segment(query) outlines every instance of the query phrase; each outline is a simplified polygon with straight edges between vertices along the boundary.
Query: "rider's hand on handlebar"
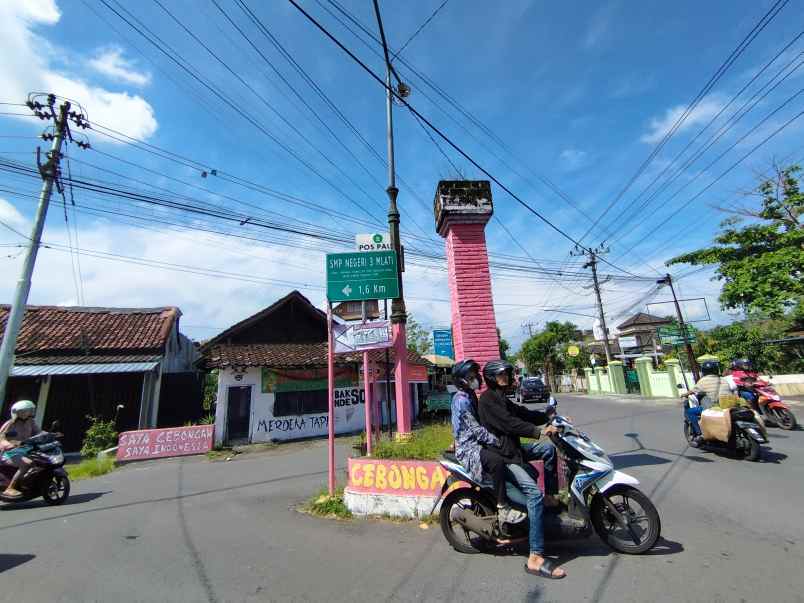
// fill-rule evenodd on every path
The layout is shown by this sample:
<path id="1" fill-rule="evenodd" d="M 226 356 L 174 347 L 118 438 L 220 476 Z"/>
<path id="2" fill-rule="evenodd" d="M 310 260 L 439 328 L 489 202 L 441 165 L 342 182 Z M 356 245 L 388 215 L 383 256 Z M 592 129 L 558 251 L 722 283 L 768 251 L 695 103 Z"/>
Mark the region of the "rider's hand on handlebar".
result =
<path id="1" fill-rule="evenodd" d="M 542 434 L 546 436 L 548 436 L 559 433 L 559 429 L 553 425 L 548 425 L 542 430 Z"/>

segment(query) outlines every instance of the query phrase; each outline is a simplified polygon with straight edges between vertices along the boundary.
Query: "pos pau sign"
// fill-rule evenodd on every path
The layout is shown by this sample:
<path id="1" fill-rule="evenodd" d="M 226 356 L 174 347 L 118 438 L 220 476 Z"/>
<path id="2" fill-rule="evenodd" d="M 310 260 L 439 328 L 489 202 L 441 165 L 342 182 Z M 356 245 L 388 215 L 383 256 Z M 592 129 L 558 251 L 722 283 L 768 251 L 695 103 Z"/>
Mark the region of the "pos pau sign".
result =
<path id="1" fill-rule="evenodd" d="M 368 252 L 358 252 L 327 254 L 326 259 L 327 287 L 327 299 L 331 302 L 398 298 L 399 294 L 399 282 L 397 268 L 397 257 L 395 251 L 370 251 Z"/>
<path id="2" fill-rule="evenodd" d="M 372 233 L 370 234 L 356 234 L 355 237 L 356 249 L 361 252 L 372 251 L 387 251 L 394 250 L 390 240 L 390 235 L 387 233 Z"/>
<path id="3" fill-rule="evenodd" d="M 119 436 L 117 454 L 117 461 L 140 460 L 197 454 L 202 454 L 212 449 L 214 425 L 200 425 L 198 426 L 143 430 L 123 432 Z"/>

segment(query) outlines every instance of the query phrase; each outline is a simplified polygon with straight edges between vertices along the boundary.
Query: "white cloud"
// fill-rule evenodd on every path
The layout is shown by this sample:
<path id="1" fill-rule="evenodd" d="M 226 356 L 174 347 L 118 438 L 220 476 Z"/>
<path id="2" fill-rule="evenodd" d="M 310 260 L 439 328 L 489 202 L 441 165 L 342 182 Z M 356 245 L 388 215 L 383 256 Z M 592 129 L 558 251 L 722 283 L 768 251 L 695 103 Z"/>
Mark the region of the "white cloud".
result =
<path id="1" fill-rule="evenodd" d="M 3 68 L 0 72 L 0 94 L 5 101 L 23 102 L 30 91 L 46 91 L 77 100 L 86 110 L 90 119 L 138 138 L 147 138 L 156 131 L 157 125 L 153 109 L 143 97 L 122 92 L 113 92 L 92 84 L 54 67 L 51 63 L 52 51 L 48 42 L 34 32 L 34 28 L 56 25 L 61 15 L 57 6 L 53 0 L 28 0 L 18 2 L 0 1 L 0 54 L 3 58 Z M 31 123 L 36 123 L 29 119 L 24 118 Z"/>
<path id="2" fill-rule="evenodd" d="M 653 144 L 658 142 L 672 129 L 676 122 L 686 111 L 686 105 L 678 105 L 667 110 L 662 118 L 653 118 L 650 123 L 648 132 L 639 139 L 643 142 Z M 676 132 L 682 132 L 712 119 L 724 106 L 723 100 L 716 96 L 710 96 L 703 99 L 689 114 L 681 125 L 677 128 Z"/>
<path id="3" fill-rule="evenodd" d="M 15 228 L 26 226 L 27 222 L 20 212 L 17 209 L 14 205 L 2 198 L 0 198 L 0 222 L 3 222 L 8 225 Z"/>
<path id="4" fill-rule="evenodd" d="M 151 77 L 150 73 L 137 71 L 133 62 L 123 57 L 123 50 L 118 47 L 111 47 L 100 50 L 96 56 L 89 60 L 88 65 L 98 72 L 116 81 L 120 81 L 138 86 L 144 86 L 150 83 Z"/>
<path id="5" fill-rule="evenodd" d="M 574 171 L 586 165 L 587 161 L 588 153 L 578 149 L 565 149 L 560 153 L 559 157 L 561 161 L 563 169 L 566 171 Z"/>
<path id="6" fill-rule="evenodd" d="M 595 48 L 601 45 L 607 37 L 611 27 L 615 5 L 616 4 L 612 3 L 599 9 L 592 18 L 588 26 L 583 39 L 583 47 L 588 50 Z"/>

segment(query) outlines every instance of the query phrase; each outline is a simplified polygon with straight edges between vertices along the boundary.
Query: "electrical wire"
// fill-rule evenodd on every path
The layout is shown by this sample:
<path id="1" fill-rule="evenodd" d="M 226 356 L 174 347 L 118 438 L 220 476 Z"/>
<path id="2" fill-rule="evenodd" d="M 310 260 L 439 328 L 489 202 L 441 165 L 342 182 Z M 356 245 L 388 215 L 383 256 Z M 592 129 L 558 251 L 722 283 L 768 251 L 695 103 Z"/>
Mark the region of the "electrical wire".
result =
<path id="1" fill-rule="evenodd" d="M 444 0 L 411 35 L 391 57 L 391 61 L 394 61 L 398 56 L 402 54 L 409 44 L 417 37 L 443 8 L 447 4 L 449 0 Z"/>

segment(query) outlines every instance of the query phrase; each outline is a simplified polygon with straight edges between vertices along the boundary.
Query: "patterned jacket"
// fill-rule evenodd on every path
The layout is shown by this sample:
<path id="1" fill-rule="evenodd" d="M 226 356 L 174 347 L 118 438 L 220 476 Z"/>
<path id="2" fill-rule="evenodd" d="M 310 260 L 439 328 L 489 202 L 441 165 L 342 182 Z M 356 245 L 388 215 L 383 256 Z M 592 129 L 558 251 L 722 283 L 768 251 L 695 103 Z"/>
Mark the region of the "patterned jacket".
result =
<path id="1" fill-rule="evenodd" d="M 469 393 L 460 390 L 454 394 L 451 405 L 453 434 L 455 441 L 455 453 L 458 460 L 469 472 L 474 480 L 483 481 L 483 472 L 480 457 L 480 451 L 485 446 L 499 446 L 500 442 L 498 438 L 480 425 L 476 417 L 477 410 L 477 399 L 473 392 Z"/>

